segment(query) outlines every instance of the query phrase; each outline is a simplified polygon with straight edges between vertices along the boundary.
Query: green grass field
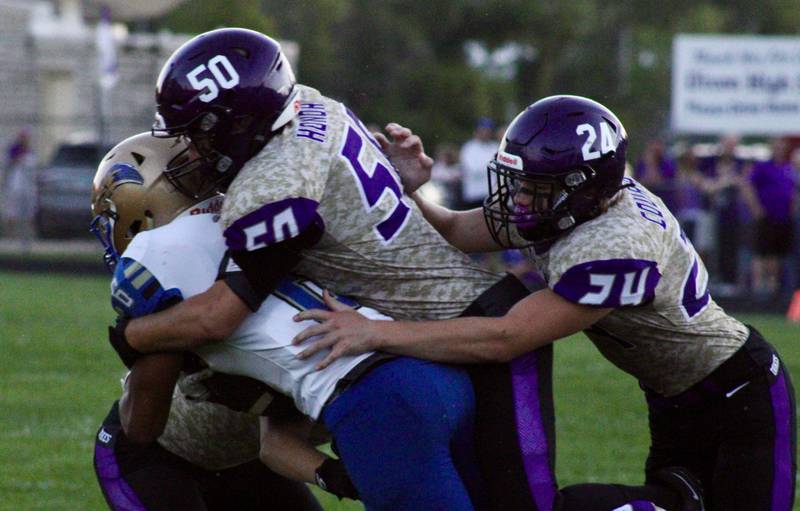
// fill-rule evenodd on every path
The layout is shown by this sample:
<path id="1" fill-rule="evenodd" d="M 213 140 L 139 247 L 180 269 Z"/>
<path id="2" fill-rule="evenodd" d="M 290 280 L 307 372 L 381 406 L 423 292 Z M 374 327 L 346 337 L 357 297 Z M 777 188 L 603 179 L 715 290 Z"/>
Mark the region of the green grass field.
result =
<path id="1" fill-rule="evenodd" d="M 105 342 L 105 327 L 114 315 L 108 303 L 108 280 L 100 277 L 74 277 L 5 273 L 0 272 L 0 510 L 99 510 L 106 509 L 91 467 L 93 436 L 110 403 L 118 396 L 121 365 Z M 556 344 L 555 389 L 558 432 L 558 474 L 561 485 L 591 481 L 641 482 L 648 441 L 645 406 L 636 382 L 603 360 L 586 339 L 580 336 Z M 781 351 L 797 382 L 800 369 L 800 327 L 787 324 L 781 316 L 743 316 L 742 319 L 757 326 Z M 351 502 L 340 504 L 324 495 L 326 509 L 356 510 L 362 507 Z"/>

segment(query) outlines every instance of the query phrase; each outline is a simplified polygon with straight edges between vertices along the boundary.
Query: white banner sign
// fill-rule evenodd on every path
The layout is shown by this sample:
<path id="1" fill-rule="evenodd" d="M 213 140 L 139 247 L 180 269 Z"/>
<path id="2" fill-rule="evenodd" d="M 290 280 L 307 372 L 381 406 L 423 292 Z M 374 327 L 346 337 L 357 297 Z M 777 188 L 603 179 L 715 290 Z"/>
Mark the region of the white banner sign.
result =
<path id="1" fill-rule="evenodd" d="M 771 134 L 800 134 L 800 37 L 680 35 L 673 40 L 672 107 L 671 113 L 672 129 L 677 132 L 686 133 L 718 134 L 731 133 L 746 135 Z"/>

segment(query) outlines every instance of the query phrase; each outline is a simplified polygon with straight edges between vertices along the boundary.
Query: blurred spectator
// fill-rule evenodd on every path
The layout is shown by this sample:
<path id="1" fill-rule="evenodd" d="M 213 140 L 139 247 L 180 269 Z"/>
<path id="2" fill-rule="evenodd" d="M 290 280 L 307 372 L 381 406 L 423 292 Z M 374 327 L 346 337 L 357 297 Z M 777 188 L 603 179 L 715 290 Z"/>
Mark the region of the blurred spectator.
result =
<path id="1" fill-rule="evenodd" d="M 796 174 L 796 177 L 800 177 L 800 147 L 797 147 L 791 152 L 790 161 L 794 170 Z M 800 184 L 800 182 L 797 183 Z"/>
<path id="2" fill-rule="evenodd" d="M 709 256 L 713 249 L 715 237 L 714 232 L 714 222 L 712 216 L 705 206 L 703 194 L 700 190 L 700 180 L 697 168 L 698 162 L 692 148 L 688 147 L 682 150 L 676 164 L 676 173 L 673 186 L 673 203 L 671 209 L 686 234 L 703 260 L 709 260 Z"/>
<path id="3" fill-rule="evenodd" d="M 436 147 L 434 164 L 432 168 L 430 181 L 421 187 L 420 192 L 427 198 L 452 209 L 458 206 L 459 191 L 461 174 L 458 149 L 456 145 L 444 143 Z"/>
<path id="4" fill-rule="evenodd" d="M 501 252 L 501 260 L 503 264 L 503 271 L 513 274 L 522 281 L 525 286 L 530 290 L 538 290 L 546 287 L 543 277 L 537 271 L 531 257 L 526 250 L 513 250 L 509 249 Z"/>
<path id="5" fill-rule="evenodd" d="M 469 209 L 482 206 L 484 200 L 488 195 L 487 165 L 494 156 L 498 148 L 498 144 L 494 137 L 495 124 L 493 120 L 483 117 L 478 120 L 473 137 L 462 146 L 459 158 L 462 173 L 461 178 L 461 209 Z"/>
<path id="6" fill-rule="evenodd" d="M 496 127 L 495 132 L 495 138 L 497 142 L 498 146 L 503 140 L 506 131 L 508 126 L 507 124 L 500 124 Z"/>
<path id="7" fill-rule="evenodd" d="M 740 246 L 742 241 L 741 232 L 743 223 L 740 193 L 744 178 L 744 161 L 736 157 L 735 150 L 739 140 L 738 136 L 728 135 L 720 140 L 716 154 L 699 160 L 698 184 L 706 197 L 716 224 L 716 273 L 721 280 L 716 291 L 720 296 L 737 294 L 740 286 L 739 260 Z"/>
<path id="8" fill-rule="evenodd" d="M 4 235 L 21 239 L 25 245 L 29 244 L 34 235 L 33 220 L 35 212 L 36 197 L 35 178 L 35 159 L 31 145 L 31 134 L 29 128 L 23 128 L 8 148 L 6 155 L 6 176 L 3 184 L 2 221 Z"/>
<path id="9" fill-rule="evenodd" d="M 648 141 L 644 153 L 634 167 L 634 178 L 654 193 L 660 197 L 671 211 L 675 212 L 675 188 L 676 164 L 674 160 L 667 156 L 664 141 L 658 137 Z"/>
<path id="10" fill-rule="evenodd" d="M 752 167 L 747 184 L 742 191 L 755 221 L 754 246 L 755 255 L 752 262 L 752 280 L 753 290 L 757 296 L 764 298 L 774 296 L 780 289 L 784 258 L 791 252 L 793 233 L 792 219 L 795 202 L 795 177 L 788 153 L 789 147 L 785 139 L 777 138 L 771 142 L 772 156 L 768 161 L 755 163 Z"/>
<path id="11" fill-rule="evenodd" d="M 786 266 L 786 286 L 788 291 L 800 289 L 800 200 L 796 200 L 800 192 L 800 144 L 790 154 L 790 161 L 794 172 L 795 190 L 796 199 L 794 204 L 793 217 L 793 245 L 790 257 L 788 258 Z"/>

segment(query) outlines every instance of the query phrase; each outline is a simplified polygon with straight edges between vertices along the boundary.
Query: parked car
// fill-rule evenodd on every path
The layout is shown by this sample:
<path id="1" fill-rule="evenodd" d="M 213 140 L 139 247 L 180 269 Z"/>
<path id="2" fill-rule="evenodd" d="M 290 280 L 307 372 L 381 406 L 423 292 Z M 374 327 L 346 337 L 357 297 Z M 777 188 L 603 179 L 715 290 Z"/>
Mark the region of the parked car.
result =
<path id="1" fill-rule="evenodd" d="M 66 143 L 59 146 L 56 150 L 50 164 L 40 169 L 37 176 L 38 200 L 36 223 L 38 235 L 45 238 L 90 238 L 89 225 L 91 220 L 90 203 L 92 180 L 100 159 L 112 146 L 101 146 L 95 143 Z"/>

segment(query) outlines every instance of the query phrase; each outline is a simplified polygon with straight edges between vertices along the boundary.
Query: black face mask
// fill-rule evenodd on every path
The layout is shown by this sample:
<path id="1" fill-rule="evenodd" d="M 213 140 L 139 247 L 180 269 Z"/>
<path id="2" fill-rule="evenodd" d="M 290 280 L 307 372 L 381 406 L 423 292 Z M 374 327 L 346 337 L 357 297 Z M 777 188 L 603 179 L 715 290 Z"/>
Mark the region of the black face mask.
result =
<path id="1" fill-rule="evenodd" d="M 510 168 L 493 161 L 488 167 L 490 194 L 484 205 L 484 214 L 491 233 L 499 245 L 511 248 L 525 248 L 543 242 L 550 242 L 565 234 L 581 222 L 590 218 L 597 203 L 589 204 L 589 199 L 594 197 L 592 184 L 595 173 L 589 166 L 582 167 L 552 175 L 530 173 Z"/>

